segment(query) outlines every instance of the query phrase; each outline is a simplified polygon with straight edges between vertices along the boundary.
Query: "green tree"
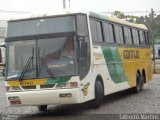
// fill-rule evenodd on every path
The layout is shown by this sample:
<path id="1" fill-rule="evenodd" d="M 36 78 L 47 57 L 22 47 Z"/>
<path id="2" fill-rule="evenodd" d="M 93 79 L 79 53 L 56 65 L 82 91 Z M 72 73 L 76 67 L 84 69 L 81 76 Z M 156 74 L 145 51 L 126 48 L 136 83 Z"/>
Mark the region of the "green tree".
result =
<path id="1" fill-rule="evenodd" d="M 122 19 L 126 18 L 125 17 L 124 13 L 123 13 L 119 11 L 114 11 L 113 14 L 115 17 Z"/>
<path id="2" fill-rule="evenodd" d="M 144 24 L 145 20 L 145 19 L 142 15 L 141 17 L 137 17 L 136 19 L 136 23 L 143 24 Z"/>
<path id="3" fill-rule="evenodd" d="M 121 19 L 125 19 L 127 21 L 134 23 L 140 24 L 144 24 L 148 27 L 150 36 L 153 40 L 152 36 L 153 37 L 155 38 L 159 36 L 160 36 L 160 15 L 157 15 L 156 17 L 156 15 L 153 10 L 154 9 L 152 9 L 150 14 L 147 16 L 148 15 L 144 16 L 139 16 L 141 17 L 137 16 L 129 15 L 125 15 L 123 12 L 119 11 L 114 11 L 112 15 L 116 17 Z"/>

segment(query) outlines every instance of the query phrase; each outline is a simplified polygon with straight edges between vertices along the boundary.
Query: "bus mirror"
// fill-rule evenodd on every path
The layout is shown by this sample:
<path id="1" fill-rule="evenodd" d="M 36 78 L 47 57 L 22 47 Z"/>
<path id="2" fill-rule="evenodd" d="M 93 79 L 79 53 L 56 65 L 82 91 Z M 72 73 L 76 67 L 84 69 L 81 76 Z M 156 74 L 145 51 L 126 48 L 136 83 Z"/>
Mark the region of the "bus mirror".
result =
<path id="1" fill-rule="evenodd" d="M 6 49 L 6 46 L 4 45 L 0 45 L 0 66 L 4 66 L 6 65 L 1 63 L 5 63 L 4 62 L 2 58 L 3 57 L 2 54 L 2 48 Z"/>
<path id="2" fill-rule="evenodd" d="M 5 76 L 5 70 L 3 69 L 1 69 L 0 76 L 6 77 Z"/>
<path id="3" fill-rule="evenodd" d="M 2 52 L 0 47 L 0 63 L 2 63 Z"/>
<path id="4" fill-rule="evenodd" d="M 78 40 L 79 41 L 83 41 L 84 39 L 84 37 L 80 37 L 79 35 Z"/>
<path id="5" fill-rule="evenodd" d="M 83 57 L 87 57 L 87 43 L 83 41 L 81 47 L 81 56 Z"/>
<path id="6" fill-rule="evenodd" d="M 2 55 L 2 48 L 6 48 L 6 46 L 5 45 L 1 45 L 0 48 L 1 46 L 0 51 L 0 69 L 5 67 L 5 66 Z"/>
<path id="7" fill-rule="evenodd" d="M 0 47 L 0 67 L 1 73 L 0 71 L 0 76 L 5 76 L 5 75 L 4 72 L 5 74 L 4 69 L 4 64 L 2 64 L 2 51 Z"/>
<path id="8" fill-rule="evenodd" d="M 158 50 L 158 57 L 160 57 L 160 47 Z"/>

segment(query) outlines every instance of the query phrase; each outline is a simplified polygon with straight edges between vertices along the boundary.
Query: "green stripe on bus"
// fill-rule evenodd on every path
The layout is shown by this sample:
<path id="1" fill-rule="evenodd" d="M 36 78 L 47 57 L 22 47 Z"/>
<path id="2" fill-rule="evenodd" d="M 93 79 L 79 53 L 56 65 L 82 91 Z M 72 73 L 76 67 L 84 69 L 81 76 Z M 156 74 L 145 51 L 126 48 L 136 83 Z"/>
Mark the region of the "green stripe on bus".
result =
<path id="1" fill-rule="evenodd" d="M 108 69 L 110 75 L 112 80 L 116 83 L 120 83 L 123 82 L 128 81 L 127 76 L 126 77 L 124 67 L 122 61 L 120 57 L 120 55 L 117 48 L 115 47 L 102 47 L 102 49 L 105 59 Z"/>
<path id="2" fill-rule="evenodd" d="M 49 78 L 45 84 L 51 84 L 60 83 L 64 83 L 70 80 L 71 78 L 71 76 L 63 76 L 61 77 L 56 77 L 55 79 Z"/>

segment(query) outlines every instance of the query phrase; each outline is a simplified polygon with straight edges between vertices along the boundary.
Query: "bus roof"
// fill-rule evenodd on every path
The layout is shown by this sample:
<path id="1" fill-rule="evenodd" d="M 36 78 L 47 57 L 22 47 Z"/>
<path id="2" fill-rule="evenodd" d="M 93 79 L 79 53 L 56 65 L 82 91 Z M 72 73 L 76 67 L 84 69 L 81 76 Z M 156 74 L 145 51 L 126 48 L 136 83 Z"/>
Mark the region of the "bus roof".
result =
<path id="1" fill-rule="evenodd" d="M 141 29 L 148 30 L 146 26 L 142 24 L 137 24 L 128 22 L 124 20 L 112 17 L 105 15 L 100 14 L 95 12 L 86 12 L 68 11 L 64 12 L 63 10 L 63 12 L 56 14 L 52 15 L 42 16 L 27 18 L 12 20 L 7 21 L 9 22 L 20 21 L 27 20 L 31 20 L 44 18 L 48 18 L 52 17 L 59 16 L 71 15 L 80 13 L 84 14 L 88 14 L 91 18 L 92 17 L 108 21 L 113 22 L 115 23 L 124 25 L 137 28 Z"/>
<path id="2" fill-rule="evenodd" d="M 100 19 L 105 20 L 116 23 L 121 24 L 128 26 L 129 26 L 141 29 L 148 30 L 148 28 L 143 24 L 138 24 L 127 22 L 127 21 L 112 17 L 110 17 L 106 15 L 99 14 L 94 12 L 89 12 L 89 16 Z"/>

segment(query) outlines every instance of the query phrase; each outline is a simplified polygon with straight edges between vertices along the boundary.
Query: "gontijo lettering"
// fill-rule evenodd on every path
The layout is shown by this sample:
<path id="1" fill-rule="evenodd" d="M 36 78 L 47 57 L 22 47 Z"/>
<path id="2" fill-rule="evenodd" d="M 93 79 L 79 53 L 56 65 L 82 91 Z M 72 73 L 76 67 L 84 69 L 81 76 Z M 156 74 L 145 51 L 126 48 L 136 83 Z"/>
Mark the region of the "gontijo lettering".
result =
<path id="1" fill-rule="evenodd" d="M 125 50 L 123 51 L 124 59 L 135 59 L 139 58 L 139 51 L 137 50 Z"/>

